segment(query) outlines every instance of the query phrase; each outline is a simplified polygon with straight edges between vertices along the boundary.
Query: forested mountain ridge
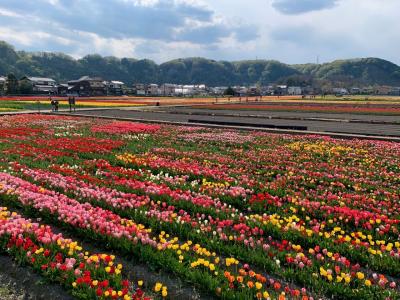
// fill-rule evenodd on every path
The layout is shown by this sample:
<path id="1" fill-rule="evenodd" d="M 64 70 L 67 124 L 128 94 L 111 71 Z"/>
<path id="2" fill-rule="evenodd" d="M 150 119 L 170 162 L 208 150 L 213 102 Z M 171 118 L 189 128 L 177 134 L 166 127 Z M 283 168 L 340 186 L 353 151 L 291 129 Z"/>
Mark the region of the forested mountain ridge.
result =
<path id="1" fill-rule="evenodd" d="M 206 84 L 210 86 L 229 85 L 243 85 L 281 83 L 289 83 L 297 85 L 307 85 L 315 81 L 367 85 L 385 85 L 400 86 L 400 66 L 380 58 L 365 58 L 342 60 L 321 64 L 311 64 L 291 65 L 272 60 L 247 60 L 231 62 L 225 61 L 218 61 L 202 58 L 188 58 L 172 60 L 158 65 L 154 61 L 143 59 L 104 57 L 96 54 L 77 59 L 62 53 L 34 52 L 16 51 L 13 46 L 0 41 L 0 75 L 5 75 L 12 73 L 19 77 L 26 75 L 33 76 L 50 77 L 62 82 L 80 77 L 85 75 L 102 77 L 107 80 L 121 80 L 127 84 L 138 83 L 151 83 Z"/>

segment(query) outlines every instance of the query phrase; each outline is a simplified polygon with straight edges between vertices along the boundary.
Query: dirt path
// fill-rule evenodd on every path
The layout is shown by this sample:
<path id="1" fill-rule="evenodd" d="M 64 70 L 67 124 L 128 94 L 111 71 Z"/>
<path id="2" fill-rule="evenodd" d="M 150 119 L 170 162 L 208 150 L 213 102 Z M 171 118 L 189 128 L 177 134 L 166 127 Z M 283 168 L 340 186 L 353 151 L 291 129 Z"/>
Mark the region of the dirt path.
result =
<path id="1" fill-rule="evenodd" d="M 60 285 L 53 283 L 45 282 L 41 276 L 33 272 L 31 268 L 27 266 L 19 266 L 8 256 L 0 254 L 0 300 L 48 300 L 52 299 L 63 300 L 70 300 L 75 299 L 67 293 Z"/>

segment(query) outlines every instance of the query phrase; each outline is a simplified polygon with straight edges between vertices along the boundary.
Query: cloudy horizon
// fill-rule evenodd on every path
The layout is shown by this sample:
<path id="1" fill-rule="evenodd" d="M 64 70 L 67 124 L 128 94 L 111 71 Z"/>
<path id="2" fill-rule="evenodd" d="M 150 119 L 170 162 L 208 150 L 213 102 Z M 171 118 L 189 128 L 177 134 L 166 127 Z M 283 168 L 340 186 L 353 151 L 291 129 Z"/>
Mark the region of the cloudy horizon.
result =
<path id="1" fill-rule="evenodd" d="M 159 63 L 181 57 L 203 57 L 217 60 L 274 59 L 287 63 L 304 63 L 327 62 L 339 59 L 366 57 L 378 57 L 399 64 L 398 49 L 400 38 L 400 33 L 397 29 L 399 21 L 397 15 L 400 8 L 400 3 L 395 0 L 256 0 L 241 1 L 237 0 L 122 0 L 97 1 L 87 0 L 0 0 L 0 39 L 14 45 L 17 50 L 63 52 L 77 58 L 96 53 L 104 56 L 131 57 L 140 59 L 147 58 Z"/>

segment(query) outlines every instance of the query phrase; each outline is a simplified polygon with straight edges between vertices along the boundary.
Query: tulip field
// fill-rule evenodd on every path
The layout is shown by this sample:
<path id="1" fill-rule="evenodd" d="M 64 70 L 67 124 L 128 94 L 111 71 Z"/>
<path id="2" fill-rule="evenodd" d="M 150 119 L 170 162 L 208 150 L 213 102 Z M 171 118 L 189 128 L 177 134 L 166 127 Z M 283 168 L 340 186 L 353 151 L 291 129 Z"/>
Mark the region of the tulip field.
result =
<path id="1" fill-rule="evenodd" d="M 15 115 L 0 117 L 0 252 L 49 281 L 61 286 L 76 299 L 189 299 L 176 296 L 181 284 L 195 288 L 202 299 L 400 299 L 400 143 L 366 140 L 342 140 L 312 135 L 298 136 L 234 130 L 137 123 L 124 121 L 45 115 Z M 144 264 L 150 274 L 169 274 L 178 284 L 168 284 L 145 277 L 135 277 L 125 271 L 131 265 Z M 118 263 L 119 258 L 124 258 L 127 264 Z M 88 242 L 94 247 L 84 248 Z"/>

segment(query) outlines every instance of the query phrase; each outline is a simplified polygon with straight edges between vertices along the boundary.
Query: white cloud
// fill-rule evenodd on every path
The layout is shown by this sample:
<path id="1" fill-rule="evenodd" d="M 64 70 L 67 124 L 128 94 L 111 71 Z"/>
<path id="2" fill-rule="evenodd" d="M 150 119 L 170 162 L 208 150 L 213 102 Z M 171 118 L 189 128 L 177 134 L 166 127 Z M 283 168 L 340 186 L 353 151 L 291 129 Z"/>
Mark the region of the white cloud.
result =
<path id="1" fill-rule="evenodd" d="M 309 12 L 313 11 L 317 11 L 334 7 L 337 4 L 338 0 L 294 0 L 296 1 L 290 0 L 273 0 L 272 5 L 275 9 L 284 14 L 300 14 Z"/>
<path id="2" fill-rule="evenodd" d="M 7 17 L 22 17 L 22 15 L 16 13 L 11 10 L 10 10 L 3 8 L 0 7 L 0 16 Z"/>
<path id="3" fill-rule="evenodd" d="M 159 0 L 134 0 L 133 3 L 138 6 L 145 6 L 150 7 L 155 5 L 159 3 Z"/>
<path id="4" fill-rule="evenodd" d="M 28 32 L 26 33 L 14 30 L 15 29 L 7 28 L 1 28 L 0 31 L 0 40 L 4 40 L 10 42 L 10 43 L 14 43 L 25 46 L 31 46 L 33 43 L 33 36 Z"/>

